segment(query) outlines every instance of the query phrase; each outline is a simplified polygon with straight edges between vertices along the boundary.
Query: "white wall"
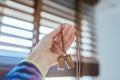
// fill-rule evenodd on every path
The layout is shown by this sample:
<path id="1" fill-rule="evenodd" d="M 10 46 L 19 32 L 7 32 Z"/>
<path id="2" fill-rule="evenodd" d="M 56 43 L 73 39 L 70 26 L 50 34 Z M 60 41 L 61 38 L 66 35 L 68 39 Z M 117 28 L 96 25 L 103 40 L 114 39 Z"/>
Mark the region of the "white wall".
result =
<path id="1" fill-rule="evenodd" d="M 100 65 L 100 73 L 99 80 L 120 80 L 120 6 L 118 9 L 114 8 L 112 8 L 108 10 L 107 9 L 103 11 L 104 12 L 98 10 L 96 15 L 96 19 L 97 27 L 96 25 L 98 40 L 98 54 Z"/>

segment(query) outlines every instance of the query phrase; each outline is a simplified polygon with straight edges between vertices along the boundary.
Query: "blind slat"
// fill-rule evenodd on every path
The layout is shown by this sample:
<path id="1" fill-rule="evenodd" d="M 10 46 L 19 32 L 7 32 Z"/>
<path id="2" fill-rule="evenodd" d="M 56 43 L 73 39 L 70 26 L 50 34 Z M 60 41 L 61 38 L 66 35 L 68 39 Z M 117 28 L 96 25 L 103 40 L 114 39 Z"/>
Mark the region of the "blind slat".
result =
<path id="1" fill-rule="evenodd" d="M 14 37 L 12 36 L 13 37 L 9 36 L 6 36 L 0 35 L 0 41 L 3 42 L 14 44 L 21 45 L 29 47 L 33 46 L 32 45 L 32 41 L 30 40 L 23 39 Z"/>
<path id="2" fill-rule="evenodd" d="M 29 11 L 29 9 L 26 10 L 24 7 L 18 7 L 17 9 L 15 6 L 13 6 L 12 4 L 11 5 L 10 4 L 9 5 L 8 4 L 2 4 L 0 3 L 0 7 L 7 8 L 11 9 L 16 11 L 22 12 L 22 13 L 25 13 L 30 15 L 32 15 L 34 11 L 34 9 L 31 8 L 31 10 Z M 16 6 L 18 6 L 17 4 Z M 23 9 L 25 9 L 24 11 Z M 23 9 L 22 8 L 23 8 Z M 28 10 L 28 11 L 27 10 Z"/>
<path id="3" fill-rule="evenodd" d="M 75 0 L 71 1 L 72 0 L 51 0 L 54 1 L 56 3 L 57 3 L 65 7 L 70 8 L 70 9 L 75 10 L 75 7 L 76 3 L 75 5 L 76 1 Z"/>
<path id="4" fill-rule="evenodd" d="M 4 11 L 2 13 L 9 16 L 23 20 L 30 22 L 33 22 L 33 18 L 34 19 L 32 15 L 27 14 L 20 12 L 12 10 L 13 9 L 4 8 Z"/>
<path id="5" fill-rule="evenodd" d="M 29 30 L 31 30 L 32 32 L 33 28 L 33 23 L 32 23 L 25 21 L 14 18 L 5 16 L 3 16 L 1 21 L 2 23 L 10 25 L 15 27 L 24 29 Z M 2 26 L 2 25 L 1 24 L 1 26 Z"/>
<path id="6" fill-rule="evenodd" d="M 23 28 L 17 27 L 12 25 L 6 24 L 2 22 L 0 22 L 1 25 L 4 26 L 11 27 L 17 29 L 23 30 L 27 31 L 32 32 L 32 30 L 28 30 Z"/>
<path id="7" fill-rule="evenodd" d="M 41 25 L 50 27 L 55 28 L 57 28 L 60 24 L 53 22 L 49 20 L 43 19 L 41 19 L 40 22 Z"/>
<path id="8" fill-rule="evenodd" d="M 73 25 L 74 25 L 76 24 L 72 21 L 64 18 L 62 18 L 58 16 L 53 15 L 45 12 L 41 12 L 41 17 L 51 21 L 57 23 L 62 24 L 63 23 L 67 23 Z"/>
<path id="9" fill-rule="evenodd" d="M 57 16 L 65 18 L 69 20 L 75 21 L 75 17 L 67 14 L 62 13 L 64 12 L 58 11 L 56 10 L 47 6 L 43 5 L 43 7 L 42 5 L 43 11 L 50 13 Z"/>
<path id="10" fill-rule="evenodd" d="M 31 38 L 27 38 L 25 37 L 19 36 L 12 34 L 1 32 L 0 36 L 5 36 L 17 38 L 28 40 L 33 40 Z"/>
<path id="11" fill-rule="evenodd" d="M 63 6 L 59 4 L 55 3 L 51 0 L 52 1 L 47 0 L 43 0 L 43 4 L 45 5 L 49 5 L 47 6 L 54 8 L 52 9 L 58 10 L 64 13 L 68 14 L 72 16 L 75 16 L 75 11 L 69 8 Z"/>
<path id="12" fill-rule="evenodd" d="M 33 1 L 35 0 L 11 0 L 18 3 L 23 4 L 30 7 L 34 7 L 35 2 Z"/>
<path id="13" fill-rule="evenodd" d="M 5 16 L 10 17 L 15 19 L 20 20 L 31 23 L 33 22 L 33 18 L 31 21 L 30 17 L 31 17 L 30 15 L 29 19 L 26 19 L 22 17 L 18 16 L 12 16 L 15 15 L 14 13 L 12 14 L 0 13 L 1 16 Z M 24 14 L 24 16 L 25 16 L 25 15 Z"/>
<path id="14" fill-rule="evenodd" d="M 9 46 L 17 47 L 24 48 L 31 49 L 31 47 L 29 47 L 22 45 L 13 44 L 0 41 L 0 45 Z"/>
<path id="15" fill-rule="evenodd" d="M 26 48 L 15 47 L 11 46 L 0 45 L 0 50 L 4 50 L 9 52 L 10 51 L 17 52 L 15 53 L 19 52 L 24 53 L 26 54 L 27 52 L 27 54 L 31 52 L 31 50 Z M 7 53 L 6 52 L 6 54 L 7 54 Z"/>

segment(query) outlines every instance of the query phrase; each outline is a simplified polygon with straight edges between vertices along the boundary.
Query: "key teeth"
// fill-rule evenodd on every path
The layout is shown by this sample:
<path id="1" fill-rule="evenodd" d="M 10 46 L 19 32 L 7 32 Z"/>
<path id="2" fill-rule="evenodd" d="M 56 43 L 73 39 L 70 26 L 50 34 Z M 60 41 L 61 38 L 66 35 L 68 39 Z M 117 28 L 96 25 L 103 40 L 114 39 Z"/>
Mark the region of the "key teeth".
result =
<path id="1" fill-rule="evenodd" d="M 74 68 L 74 62 L 72 65 L 68 65 L 68 63 L 66 61 L 67 68 L 70 69 Z"/>
<path id="2" fill-rule="evenodd" d="M 69 68 L 67 69 L 71 69 L 74 68 L 74 62 L 73 64 L 71 55 L 66 55 L 65 59 L 67 67 Z"/>
<path id="3" fill-rule="evenodd" d="M 60 56 L 59 58 L 58 56 L 58 70 L 64 70 L 64 66 L 65 58 L 64 56 Z"/>
<path id="4" fill-rule="evenodd" d="M 74 68 L 74 63 L 72 61 L 72 56 L 70 54 L 65 56 L 62 55 L 58 57 L 58 70 L 59 70 L 63 71 L 64 69 L 64 63 L 66 63 L 68 69 L 70 69 Z"/>

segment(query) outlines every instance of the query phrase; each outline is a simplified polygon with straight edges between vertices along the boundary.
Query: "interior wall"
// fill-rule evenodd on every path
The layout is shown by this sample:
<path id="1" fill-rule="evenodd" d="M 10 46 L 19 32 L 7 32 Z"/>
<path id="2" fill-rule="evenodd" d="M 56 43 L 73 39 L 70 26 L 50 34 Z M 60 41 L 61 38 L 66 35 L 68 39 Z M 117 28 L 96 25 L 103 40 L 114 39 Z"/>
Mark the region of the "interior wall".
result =
<path id="1" fill-rule="evenodd" d="M 106 11 L 104 8 L 104 11 L 100 10 L 101 11 L 97 10 L 96 17 L 96 27 L 97 31 L 98 45 L 98 56 L 100 64 L 100 73 L 99 80 L 120 80 L 120 61 L 119 63 L 120 59 L 120 6 L 118 9 L 114 8 L 109 8 L 109 11 L 106 7 Z"/>

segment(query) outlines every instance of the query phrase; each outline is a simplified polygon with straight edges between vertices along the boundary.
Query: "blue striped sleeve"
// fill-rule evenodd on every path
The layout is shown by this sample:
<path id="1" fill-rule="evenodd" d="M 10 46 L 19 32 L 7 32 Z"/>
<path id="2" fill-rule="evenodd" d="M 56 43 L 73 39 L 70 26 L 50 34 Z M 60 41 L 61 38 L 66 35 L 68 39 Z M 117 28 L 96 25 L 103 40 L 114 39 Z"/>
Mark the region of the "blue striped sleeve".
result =
<path id="1" fill-rule="evenodd" d="M 35 64 L 34 66 L 34 64 L 30 62 L 25 61 L 19 64 L 19 65 L 14 68 L 6 75 L 5 76 L 3 79 L 4 80 L 43 80 L 44 76 L 42 76 L 41 72 L 39 70 L 36 66 Z"/>

